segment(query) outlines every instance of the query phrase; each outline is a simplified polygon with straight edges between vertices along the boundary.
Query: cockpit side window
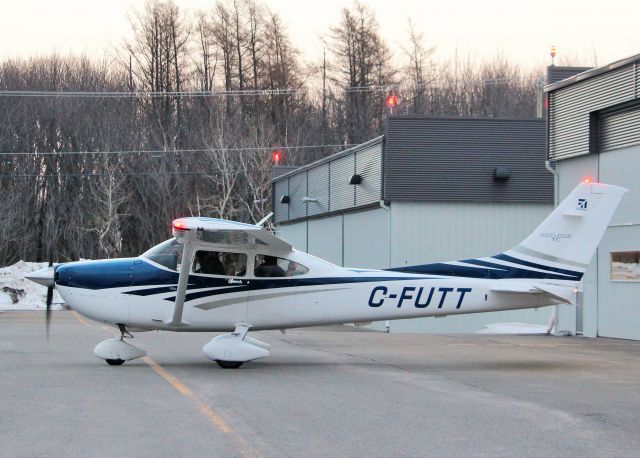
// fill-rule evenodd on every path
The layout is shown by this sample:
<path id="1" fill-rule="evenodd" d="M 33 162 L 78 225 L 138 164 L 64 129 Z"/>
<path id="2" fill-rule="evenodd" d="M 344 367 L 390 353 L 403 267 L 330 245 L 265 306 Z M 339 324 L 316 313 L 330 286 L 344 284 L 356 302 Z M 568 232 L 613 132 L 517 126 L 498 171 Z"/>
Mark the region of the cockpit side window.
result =
<path id="1" fill-rule="evenodd" d="M 224 252 L 205 250 L 198 250 L 195 254 L 191 272 L 210 275 L 220 275 L 236 277 L 241 277 L 246 275 L 247 255 L 243 253 L 231 252 Z"/>
<path id="2" fill-rule="evenodd" d="M 177 271 L 182 261 L 183 248 L 183 244 L 181 240 L 176 238 L 172 238 L 155 246 L 144 253 L 141 256 L 172 270 Z"/>
<path id="3" fill-rule="evenodd" d="M 294 261 L 283 258 L 267 255 L 260 254 L 256 255 L 254 267 L 254 275 L 257 277 L 288 277 L 302 275 L 309 272 L 308 268 Z"/>

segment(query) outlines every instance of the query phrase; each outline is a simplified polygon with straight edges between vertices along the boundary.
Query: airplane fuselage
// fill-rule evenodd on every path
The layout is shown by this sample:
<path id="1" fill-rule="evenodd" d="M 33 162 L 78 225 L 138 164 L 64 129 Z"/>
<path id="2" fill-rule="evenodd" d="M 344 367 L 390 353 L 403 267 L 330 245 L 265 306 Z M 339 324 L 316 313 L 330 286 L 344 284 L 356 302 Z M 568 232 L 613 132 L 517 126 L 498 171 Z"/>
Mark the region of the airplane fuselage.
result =
<path id="1" fill-rule="evenodd" d="M 177 328 L 167 324 L 175 303 L 178 274 L 144 258 L 131 258 L 112 260 L 69 263 L 58 267 L 56 274 L 56 287 L 71 308 L 94 320 L 111 323 L 120 323 L 136 329 L 163 329 L 175 331 L 232 331 L 239 322 L 248 323 L 253 330 L 287 328 L 338 323 L 361 322 L 470 313 L 546 306 L 555 302 L 542 296 L 523 294 L 497 294 L 491 291 L 498 283 L 504 287 L 505 280 L 435 276 L 380 270 L 359 270 L 336 267 L 319 275 L 306 275 L 288 278 L 250 278 L 234 279 L 238 284 L 229 284 L 229 278 L 190 274 L 183 319 L 187 325 Z M 305 253 L 297 252 L 298 258 L 308 263 Z M 520 280 L 509 280 L 516 285 Z"/>

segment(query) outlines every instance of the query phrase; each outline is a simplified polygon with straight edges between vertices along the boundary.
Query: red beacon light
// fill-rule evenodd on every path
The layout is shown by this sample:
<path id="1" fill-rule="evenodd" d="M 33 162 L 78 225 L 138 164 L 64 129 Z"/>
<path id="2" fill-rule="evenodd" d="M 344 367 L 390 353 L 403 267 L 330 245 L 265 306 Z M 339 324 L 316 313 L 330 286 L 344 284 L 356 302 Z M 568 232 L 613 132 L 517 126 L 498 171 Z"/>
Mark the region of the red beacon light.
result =
<path id="1" fill-rule="evenodd" d="M 187 230 L 186 225 L 184 221 L 180 219 L 176 219 L 178 220 L 174 220 L 172 224 L 173 229 L 178 230 Z"/>
<path id="2" fill-rule="evenodd" d="M 273 162 L 277 165 L 279 165 L 279 163 L 283 156 L 283 154 L 281 150 L 276 150 L 272 152 L 272 156 Z"/>
<path id="3" fill-rule="evenodd" d="M 586 177 L 583 179 L 583 183 L 588 184 L 592 182 L 593 181 L 591 177 Z"/>

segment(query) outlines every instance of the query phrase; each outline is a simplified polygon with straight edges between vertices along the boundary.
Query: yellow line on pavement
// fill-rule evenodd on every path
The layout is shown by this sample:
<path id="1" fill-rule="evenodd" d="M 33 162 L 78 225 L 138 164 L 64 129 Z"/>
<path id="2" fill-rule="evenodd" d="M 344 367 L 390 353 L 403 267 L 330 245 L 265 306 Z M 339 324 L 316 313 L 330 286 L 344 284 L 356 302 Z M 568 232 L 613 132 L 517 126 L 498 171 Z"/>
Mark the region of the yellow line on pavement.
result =
<path id="1" fill-rule="evenodd" d="M 252 449 L 249 443 L 240 435 L 236 432 L 208 405 L 203 401 L 181 381 L 148 356 L 142 358 L 144 362 L 177 391 L 184 396 L 194 402 L 198 409 L 209 421 L 213 426 L 230 438 L 242 456 L 247 457 L 261 457 L 260 453 Z M 74 317 L 82 324 L 89 327 L 94 326 L 76 312 L 72 310 Z"/>
<path id="2" fill-rule="evenodd" d="M 71 312 L 76 319 L 82 324 L 88 327 L 91 327 L 91 324 L 77 312 L 75 310 L 71 310 Z"/>

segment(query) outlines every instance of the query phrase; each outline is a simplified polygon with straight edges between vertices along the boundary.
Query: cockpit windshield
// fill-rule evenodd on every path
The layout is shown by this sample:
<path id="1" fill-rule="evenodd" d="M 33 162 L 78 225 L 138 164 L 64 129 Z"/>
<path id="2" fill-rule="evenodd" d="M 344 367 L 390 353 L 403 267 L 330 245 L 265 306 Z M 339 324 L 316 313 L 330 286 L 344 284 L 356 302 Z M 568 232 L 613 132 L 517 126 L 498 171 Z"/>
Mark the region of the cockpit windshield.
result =
<path id="1" fill-rule="evenodd" d="M 177 271 L 182 261 L 183 248 L 183 244 L 181 240 L 176 238 L 172 238 L 153 247 L 141 255 L 143 257 L 170 269 Z"/>

